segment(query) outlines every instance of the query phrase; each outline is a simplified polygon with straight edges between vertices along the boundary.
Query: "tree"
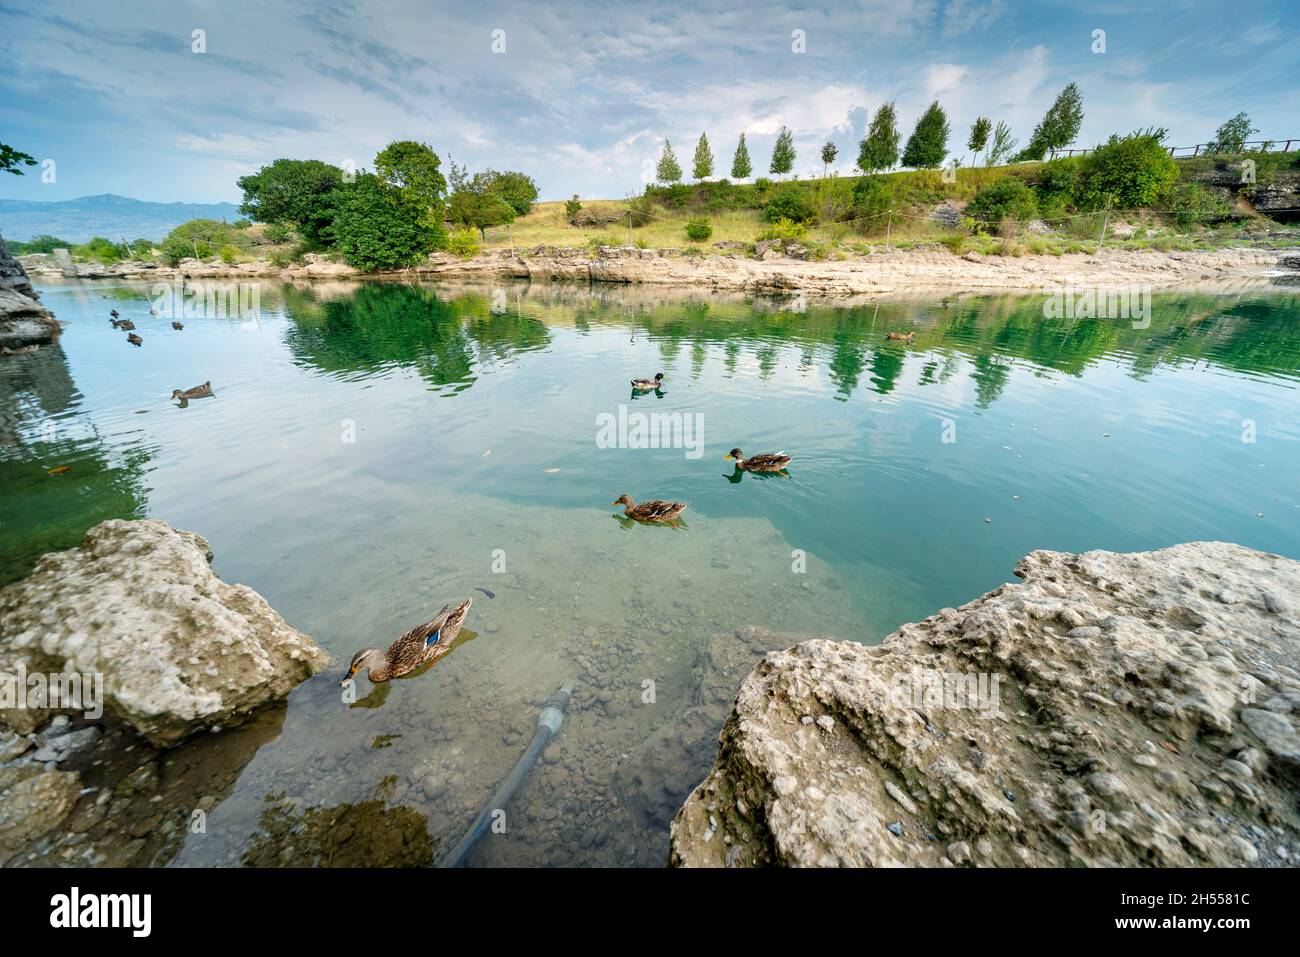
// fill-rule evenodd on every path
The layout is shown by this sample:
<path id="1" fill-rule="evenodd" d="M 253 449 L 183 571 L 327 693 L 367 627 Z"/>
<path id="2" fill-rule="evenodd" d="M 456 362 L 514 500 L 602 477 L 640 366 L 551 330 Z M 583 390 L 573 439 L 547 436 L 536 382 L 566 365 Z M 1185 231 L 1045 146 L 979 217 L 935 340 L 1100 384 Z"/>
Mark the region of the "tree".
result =
<path id="1" fill-rule="evenodd" d="M 343 182 L 342 170 L 330 164 L 315 160 L 278 159 L 254 174 L 238 178 L 237 184 L 244 194 L 239 212 L 260 223 L 279 223 L 293 227 L 305 238 L 313 242 L 324 242 L 334 215 L 334 193 Z"/>
<path id="2" fill-rule="evenodd" d="M 978 117 L 972 125 L 967 145 L 973 154 L 971 163 L 973 167 L 975 159 L 987 144 L 992 125 L 990 119 L 983 117 Z"/>
<path id="3" fill-rule="evenodd" d="M 656 177 L 657 181 L 666 184 L 680 182 L 682 175 L 682 171 L 668 140 L 665 140 L 664 149 L 657 164 Z"/>
<path id="4" fill-rule="evenodd" d="M 37 161 L 29 155 L 0 142 L 0 172 L 6 172 L 19 176 L 24 175 L 23 169 L 18 168 L 22 165 L 35 166 Z"/>
<path id="5" fill-rule="evenodd" d="M 706 134 L 702 133 L 695 150 L 693 165 L 693 176 L 698 181 L 711 177 L 713 173 L 713 158 Z"/>
<path id="6" fill-rule="evenodd" d="M 465 179 L 462 168 L 458 177 L 459 186 L 453 191 L 448 208 L 448 217 L 454 224 L 478 229 L 485 239 L 486 228 L 513 223 L 515 216 L 515 210 L 498 189 L 497 175 L 492 170 L 474 174 L 471 178 Z"/>
<path id="7" fill-rule="evenodd" d="M 1076 84 L 1072 82 L 1063 89 L 1036 128 L 1028 145 L 1016 157 L 1017 161 L 1032 160 L 1041 161 L 1049 151 L 1055 151 L 1072 143 L 1078 134 L 1084 116 L 1081 94 Z"/>
<path id="8" fill-rule="evenodd" d="M 878 173 L 892 168 L 898 162 L 899 144 L 900 138 L 897 127 L 896 108 L 892 101 L 882 105 L 876 112 L 871 122 L 866 137 L 860 142 L 860 150 L 857 166 L 866 174 Z"/>
<path id="9" fill-rule="evenodd" d="M 836 145 L 832 141 L 827 141 L 823 146 L 821 150 L 821 158 L 824 165 L 824 176 L 828 174 L 829 166 L 834 163 L 838 152 Z"/>
<path id="10" fill-rule="evenodd" d="M 1010 128 L 1004 121 L 999 121 L 994 131 L 992 143 L 986 157 L 986 166 L 992 167 L 1000 164 L 1015 148 L 1018 144 L 1018 139 L 1012 137 Z"/>
<path id="11" fill-rule="evenodd" d="M 442 221 L 448 183 L 440 172 L 440 159 L 428 145 L 414 141 L 394 141 L 378 153 L 375 158 L 376 174 L 389 186 L 396 191 L 402 202 L 412 210 L 437 222 Z"/>
<path id="12" fill-rule="evenodd" d="M 565 201 L 565 210 L 566 220 L 571 224 L 581 211 L 582 207 L 578 194 L 575 193 L 570 200 Z"/>
<path id="13" fill-rule="evenodd" d="M 348 263 L 361 270 L 392 269 L 413 265 L 425 259 L 429 251 L 446 244 L 446 237 L 439 223 L 436 229 L 426 216 L 413 216 L 409 206 L 385 179 L 370 173 L 359 173 L 354 182 L 340 186 L 336 198 L 336 214 L 329 231 L 333 241 Z"/>
<path id="14" fill-rule="evenodd" d="M 1238 153 L 1243 152 L 1245 143 L 1252 134 L 1259 131 L 1253 125 L 1245 112 L 1240 112 L 1222 125 L 1217 130 L 1213 143 L 1209 145 L 1212 153 Z"/>
<path id="15" fill-rule="evenodd" d="M 1110 202 L 1121 209 L 1134 209 L 1152 205 L 1166 195 L 1179 179 L 1179 168 L 1162 143 L 1166 130 L 1160 129 L 1139 131 L 1123 137 L 1112 135 L 1106 144 L 1100 146 L 1084 157 L 1080 171 L 1079 184 L 1080 205 L 1086 209 L 1098 209 Z"/>
<path id="16" fill-rule="evenodd" d="M 745 137 L 742 132 L 734 156 L 731 171 L 731 176 L 736 179 L 746 179 L 752 174 L 751 162 L 745 141 Z"/>
<path id="17" fill-rule="evenodd" d="M 932 102 L 917 122 L 913 132 L 908 140 L 902 156 L 902 165 L 915 168 L 938 168 L 947 154 L 947 141 L 949 133 L 949 124 L 944 111 L 937 100 Z"/>
<path id="18" fill-rule="evenodd" d="M 792 135 L 786 127 L 782 126 L 773 149 L 773 153 L 770 165 L 770 172 L 780 176 L 790 172 L 793 167 L 796 157 Z"/>
<path id="19" fill-rule="evenodd" d="M 488 178 L 490 187 L 507 203 L 518 216 L 523 216 L 529 213 L 540 192 L 534 181 L 524 173 L 513 171 L 500 172 L 488 170 L 483 174 Z"/>

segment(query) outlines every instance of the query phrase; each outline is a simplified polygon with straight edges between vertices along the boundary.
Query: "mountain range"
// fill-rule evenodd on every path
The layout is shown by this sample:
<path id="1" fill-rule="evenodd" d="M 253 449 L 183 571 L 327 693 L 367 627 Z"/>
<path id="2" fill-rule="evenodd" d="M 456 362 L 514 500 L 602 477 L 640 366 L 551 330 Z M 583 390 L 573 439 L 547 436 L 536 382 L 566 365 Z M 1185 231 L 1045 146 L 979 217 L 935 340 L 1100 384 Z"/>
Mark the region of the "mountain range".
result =
<path id="1" fill-rule="evenodd" d="M 97 235 L 117 241 L 144 238 L 159 242 L 173 227 L 192 219 L 201 218 L 231 221 L 240 218 L 237 205 L 230 203 L 164 203 L 144 201 L 113 194 L 102 194 L 61 201 L 40 201 L 0 199 L 0 234 L 7 240 L 25 242 L 39 235 L 50 235 L 75 243 L 82 243 Z"/>

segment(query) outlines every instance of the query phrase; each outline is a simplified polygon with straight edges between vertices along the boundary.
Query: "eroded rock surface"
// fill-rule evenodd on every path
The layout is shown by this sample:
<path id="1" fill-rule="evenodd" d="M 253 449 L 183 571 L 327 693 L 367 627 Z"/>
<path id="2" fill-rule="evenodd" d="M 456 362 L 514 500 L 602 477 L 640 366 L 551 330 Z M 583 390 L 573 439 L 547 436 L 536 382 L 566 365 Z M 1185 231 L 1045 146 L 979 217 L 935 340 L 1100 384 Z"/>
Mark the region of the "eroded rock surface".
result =
<path id="1" fill-rule="evenodd" d="M 49 342 L 59 335 L 60 326 L 40 302 L 23 267 L 10 253 L 4 240 L 0 237 L 0 348 L 17 348 Z"/>
<path id="2" fill-rule="evenodd" d="M 723 730 L 716 766 L 680 809 L 672 827 L 673 863 L 697 866 L 863 866 L 1292 865 L 1300 848 L 1298 714 L 1300 710 L 1300 563 L 1226 543 L 1191 543 L 1144 554 L 1032 552 L 1014 570 L 1024 582 L 1003 586 L 968 604 L 902 627 L 878 646 L 816 639 L 767 655 L 745 680 Z M 937 689 L 958 689 L 949 674 L 984 680 L 985 699 Z"/>
<path id="3" fill-rule="evenodd" d="M 103 713 L 123 721 L 158 746 L 172 745 L 199 730 L 230 724 L 279 699 L 328 663 L 328 656 L 308 637 L 294 630 L 254 590 L 223 582 L 212 572 L 207 541 L 194 533 L 177 530 L 158 520 L 110 520 L 90 529 L 80 547 L 43 556 L 29 577 L 0 590 L 0 673 L 102 675 Z M 53 713 L 84 714 L 84 708 L 65 707 L 0 707 L 0 722 L 23 734 L 36 729 Z"/>

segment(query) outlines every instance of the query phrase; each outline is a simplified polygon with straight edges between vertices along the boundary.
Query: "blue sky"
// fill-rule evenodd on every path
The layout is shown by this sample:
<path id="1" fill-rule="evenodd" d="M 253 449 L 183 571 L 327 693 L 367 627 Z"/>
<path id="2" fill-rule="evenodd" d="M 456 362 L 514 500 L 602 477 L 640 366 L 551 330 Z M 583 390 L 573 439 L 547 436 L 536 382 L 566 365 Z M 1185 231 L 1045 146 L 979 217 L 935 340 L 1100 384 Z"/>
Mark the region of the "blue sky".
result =
<path id="1" fill-rule="evenodd" d="M 544 198 L 625 196 L 646 182 L 666 136 L 686 168 L 700 130 L 707 130 L 720 174 L 728 169 L 737 137 L 744 130 L 756 168 L 765 167 L 779 126 L 792 128 L 799 157 L 795 171 L 821 171 L 816 151 L 829 137 L 840 146 L 840 170 L 849 172 L 870 113 L 885 99 L 896 99 L 905 133 L 935 96 L 947 107 L 954 132 L 949 148 L 962 153 L 969 123 L 979 114 L 1008 121 L 1023 144 L 1062 85 L 1075 80 L 1083 91 L 1086 115 L 1079 142 L 1087 146 L 1115 131 L 1163 124 L 1174 146 L 1207 141 L 1223 118 L 1246 109 L 1265 138 L 1300 137 L 1300 24 L 1289 2 L 1162 2 L 1140 12 L 1126 2 L 1073 3 L 1000 0 L 873 0 L 817 5 L 783 2 L 496 3 L 368 2 L 189 2 L 4 0 L 0 7 L 0 140 L 56 165 L 56 182 L 43 184 L 38 169 L 0 181 L 0 197 L 54 200 L 107 192 L 160 201 L 239 201 L 235 179 L 281 156 L 369 166 L 375 153 L 393 138 L 417 138 L 472 168 L 521 169 L 536 178 Z M 195 29 L 206 31 L 206 53 L 191 52 Z M 1106 52 L 1092 52 L 1094 30 L 1105 30 Z M 504 31 L 505 53 L 492 53 L 493 31 Z M 803 31 L 807 52 L 793 52 L 795 30 Z"/>

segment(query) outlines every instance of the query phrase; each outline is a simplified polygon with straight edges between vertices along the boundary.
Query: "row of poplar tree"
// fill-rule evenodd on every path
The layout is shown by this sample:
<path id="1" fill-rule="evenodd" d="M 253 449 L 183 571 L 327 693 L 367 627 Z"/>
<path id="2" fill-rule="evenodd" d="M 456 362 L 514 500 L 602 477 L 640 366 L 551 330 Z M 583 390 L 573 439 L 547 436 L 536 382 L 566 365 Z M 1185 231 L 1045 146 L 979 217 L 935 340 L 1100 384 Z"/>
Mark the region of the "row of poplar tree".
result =
<path id="1" fill-rule="evenodd" d="M 941 167 L 948 154 L 949 122 L 943 107 L 935 99 L 919 119 L 901 152 L 895 102 L 884 103 L 875 113 L 861 142 L 857 166 L 865 174 L 884 172 L 898 165 L 922 170 Z M 1071 83 L 1064 88 L 1036 128 L 1027 147 L 1012 155 L 1019 141 L 1012 136 L 1010 127 L 1000 120 L 995 127 L 989 118 L 981 116 L 973 122 L 967 142 L 974 164 L 982 153 L 985 165 L 1044 159 L 1049 152 L 1068 146 L 1078 134 L 1083 118 L 1082 96 L 1076 84 Z M 792 172 L 796 156 L 792 133 L 783 125 L 774 146 L 768 171 L 779 177 Z M 697 182 L 714 175 L 714 159 L 706 134 L 702 132 L 695 150 L 691 173 Z M 656 167 L 656 181 L 666 184 L 681 182 L 684 172 L 667 140 Z M 754 172 L 743 132 L 735 149 L 730 176 L 736 179 L 747 179 Z M 820 156 L 825 170 L 835 161 L 839 149 L 830 140 L 822 146 Z"/>

